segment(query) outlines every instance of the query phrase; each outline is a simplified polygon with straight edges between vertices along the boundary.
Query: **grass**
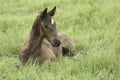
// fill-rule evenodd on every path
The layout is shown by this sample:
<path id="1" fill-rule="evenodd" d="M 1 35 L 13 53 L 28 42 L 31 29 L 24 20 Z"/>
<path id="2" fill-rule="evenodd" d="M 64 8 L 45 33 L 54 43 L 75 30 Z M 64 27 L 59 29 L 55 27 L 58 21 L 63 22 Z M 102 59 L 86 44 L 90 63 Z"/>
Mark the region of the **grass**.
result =
<path id="1" fill-rule="evenodd" d="M 120 1 L 118 0 L 28 0 L 0 0 L 0 80 L 120 80 Z M 18 55 L 20 49 L 24 42 L 27 38 L 30 32 L 33 22 L 40 11 L 47 7 L 50 9 L 54 7 L 55 6 L 57 6 L 57 11 L 55 16 L 54 17 L 55 22 L 56 20 L 57 26 L 57 31 L 59 32 L 63 32 L 71 36 L 71 37 L 74 41 L 76 47 L 78 51 L 79 56 L 75 59 L 66 56 L 59 59 L 49 65 L 46 63 L 41 67 L 35 64 L 31 65 L 22 66 L 19 70 L 15 70 L 15 65 L 19 62 Z"/>

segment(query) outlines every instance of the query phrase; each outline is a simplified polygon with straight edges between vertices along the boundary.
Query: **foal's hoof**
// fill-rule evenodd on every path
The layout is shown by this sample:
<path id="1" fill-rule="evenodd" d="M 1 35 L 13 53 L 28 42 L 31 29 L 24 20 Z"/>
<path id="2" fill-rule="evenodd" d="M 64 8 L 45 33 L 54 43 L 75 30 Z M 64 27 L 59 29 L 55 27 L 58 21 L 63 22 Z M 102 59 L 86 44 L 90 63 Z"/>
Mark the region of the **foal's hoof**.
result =
<path id="1" fill-rule="evenodd" d="M 18 63 L 15 67 L 16 71 L 17 70 L 21 67 L 20 66 Z"/>

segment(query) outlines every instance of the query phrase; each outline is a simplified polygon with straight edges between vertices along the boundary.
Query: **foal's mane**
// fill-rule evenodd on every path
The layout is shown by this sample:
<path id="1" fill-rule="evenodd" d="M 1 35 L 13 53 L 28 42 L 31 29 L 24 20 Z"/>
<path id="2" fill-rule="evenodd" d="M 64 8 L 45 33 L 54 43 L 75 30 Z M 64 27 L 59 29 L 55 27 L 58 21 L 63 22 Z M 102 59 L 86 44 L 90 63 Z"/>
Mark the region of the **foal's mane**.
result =
<path id="1" fill-rule="evenodd" d="M 42 41 L 44 37 L 43 33 L 41 29 L 43 29 L 40 27 L 42 27 L 40 19 L 40 16 L 38 15 L 35 20 L 32 26 L 32 27 L 29 37 L 30 38 L 29 41 L 29 47 L 31 50 L 33 54 L 34 52 L 36 49 L 36 48 L 41 47 L 41 43 L 42 45 L 41 41 Z"/>
<path id="2" fill-rule="evenodd" d="M 42 45 L 42 41 L 45 36 L 46 33 L 48 35 L 47 30 L 44 28 L 44 26 L 42 25 L 42 22 L 41 22 L 41 14 L 37 16 L 32 26 L 32 29 L 30 35 L 31 38 L 30 38 L 29 42 L 31 45 L 30 45 L 32 49 L 32 55 L 34 55 L 34 56 L 38 54 L 36 53 L 37 49 L 39 49 L 41 46 Z M 49 36 L 48 37 L 49 37 Z"/>
<path id="3" fill-rule="evenodd" d="M 30 34 L 31 36 L 33 32 L 34 35 L 32 36 L 39 36 L 40 32 L 40 26 L 38 26 L 42 23 L 40 23 L 40 19 L 39 15 L 38 15 L 35 20 L 32 26 L 32 29 Z"/>

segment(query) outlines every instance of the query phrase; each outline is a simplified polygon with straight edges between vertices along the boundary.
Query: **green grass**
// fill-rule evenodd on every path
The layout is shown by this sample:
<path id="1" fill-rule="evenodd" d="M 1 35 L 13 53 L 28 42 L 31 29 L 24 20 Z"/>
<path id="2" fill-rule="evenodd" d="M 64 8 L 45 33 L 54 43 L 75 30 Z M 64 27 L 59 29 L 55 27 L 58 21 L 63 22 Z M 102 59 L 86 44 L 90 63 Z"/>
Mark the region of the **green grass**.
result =
<path id="1" fill-rule="evenodd" d="M 0 80 L 120 80 L 120 0 L 0 0 Z M 47 7 L 51 9 L 55 6 L 57 6 L 57 11 L 55 16 L 54 17 L 55 22 L 56 20 L 57 26 L 57 31 L 59 32 L 63 32 L 71 36 L 71 37 L 74 41 L 76 47 L 78 51 L 79 56 L 75 59 L 68 57 L 63 57 L 57 60 L 51 64 L 49 66 L 46 62 L 42 67 L 37 66 L 36 64 L 23 66 L 18 70 L 15 69 L 15 65 L 19 62 L 18 55 L 20 49 L 24 42 L 27 38 L 30 32 L 33 22 L 40 11 Z"/>

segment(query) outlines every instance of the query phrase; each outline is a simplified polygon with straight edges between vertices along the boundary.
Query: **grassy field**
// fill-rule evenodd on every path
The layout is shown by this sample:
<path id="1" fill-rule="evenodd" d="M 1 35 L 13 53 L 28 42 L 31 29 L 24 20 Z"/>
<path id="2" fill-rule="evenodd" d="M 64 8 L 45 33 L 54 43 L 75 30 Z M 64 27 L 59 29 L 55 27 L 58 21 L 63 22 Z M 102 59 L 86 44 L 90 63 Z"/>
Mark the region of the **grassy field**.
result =
<path id="1" fill-rule="evenodd" d="M 0 0 L 0 80 L 120 80 L 120 0 Z M 73 39 L 79 55 L 76 59 L 71 58 L 66 56 L 56 60 L 56 61 L 49 65 L 46 63 L 41 67 L 35 64 L 22 67 L 18 70 L 15 69 L 15 65 L 19 62 L 18 55 L 20 49 L 24 42 L 27 38 L 30 32 L 33 22 L 40 11 L 47 7 L 51 9 L 55 6 L 57 6 L 57 11 L 55 16 L 54 17 L 55 22 L 56 20 L 57 26 L 57 31 L 59 32 L 63 32 L 71 36 L 72 40 Z"/>

